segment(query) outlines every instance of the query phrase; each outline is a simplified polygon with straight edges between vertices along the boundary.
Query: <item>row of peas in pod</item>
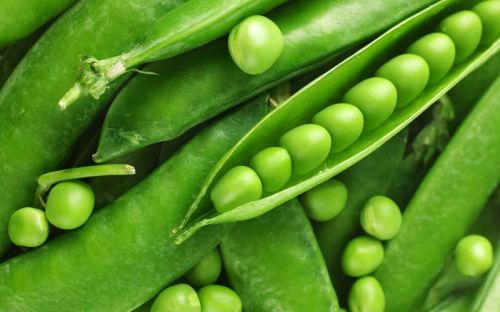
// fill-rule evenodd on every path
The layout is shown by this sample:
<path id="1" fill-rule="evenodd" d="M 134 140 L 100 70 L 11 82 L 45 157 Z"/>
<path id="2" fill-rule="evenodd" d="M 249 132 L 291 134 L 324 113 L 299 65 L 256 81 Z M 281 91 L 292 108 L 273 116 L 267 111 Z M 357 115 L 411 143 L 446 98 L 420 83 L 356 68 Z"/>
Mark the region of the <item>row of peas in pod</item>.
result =
<path id="1" fill-rule="evenodd" d="M 246 203 L 260 199 L 263 192 L 270 193 L 278 191 L 286 185 L 293 175 L 299 176 L 306 174 L 321 165 L 331 153 L 338 153 L 351 145 L 361 136 L 363 131 L 373 130 L 385 122 L 397 108 L 404 107 L 417 98 L 426 86 L 438 82 L 450 71 L 454 64 L 462 62 L 472 55 L 479 45 L 485 27 L 484 40 L 491 40 L 497 37 L 500 32 L 492 19 L 495 14 L 490 12 L 498 4 L 498 0 L 490 0 L 478 4 L 471 10 L 465 10 L 452 14 L 441 21 L 435 32 L 423 36 L 409 46 L 406 52 L 391 59 L 384 64 L 375 72 L 374 76 L 361 81 L 349 89 L 345 94 L 341 103 L 330 105 L 314 115 L 310 123 L 300 125 L 283 134 L 279 140 L 279 145 L 266 148 L 254 155 L 247 167 L 243 165 L 232 168 L 216 182 L 211 192 L 211 199 L 216 210 L 220 213 L 228 211 Z"/>

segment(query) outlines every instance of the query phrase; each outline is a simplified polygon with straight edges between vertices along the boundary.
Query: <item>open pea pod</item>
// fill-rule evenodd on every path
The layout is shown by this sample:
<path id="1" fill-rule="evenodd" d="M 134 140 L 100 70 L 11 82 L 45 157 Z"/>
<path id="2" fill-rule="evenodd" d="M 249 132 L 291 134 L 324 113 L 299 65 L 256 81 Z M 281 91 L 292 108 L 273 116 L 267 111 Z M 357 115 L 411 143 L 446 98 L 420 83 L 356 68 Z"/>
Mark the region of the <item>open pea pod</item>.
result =
<path id="1" fill-rule="evenodd" d="M 293 176 L 284 188 L 274 193 L 264 193 L 260 199 L 246 203 L 226 212 L 216 213 L 210 201 L 210 192 L 216 181 L 230 169 L 237 165 L 248 164 L 251 157 L 262 149 L 276 144 L 282 134 L 295 127 L 309 122 L 313 115 L 329 105 L 340 102 L 345 92 L 361 80 L 374 75 L 375 70 L 389 59 L 405 51 L 410 44 L 424 35 L 433 32 L 440 21 L 451 13 L 472 6 L 471 1 L 455 0 L 442 0 L 410 17 L 394 27 L 348 58 L 306 86 L 265 117 L 228 152 L 213 169 L 182 223 L 171 231 L 177 237 L 176 242 L 180 243 L 204 226 L 250 219 L 261 215 L 345 170 L 374 151 L 400 131 L 461 80 L 497 52 L 500 47 L 500 39 L 488 45 L 482 45 L 466 60 L 454 65 L 444 78 L 438 82 L 427 86 L 414 101 L 403 107 L 397 108 L 387 120 L 376 129 L 364 132 L 356 142 L 346 149 L 338 153 L 331 153 L 322 165 L 305 175 Z M 194 215 L 199 216 L 191 223 Z"/>

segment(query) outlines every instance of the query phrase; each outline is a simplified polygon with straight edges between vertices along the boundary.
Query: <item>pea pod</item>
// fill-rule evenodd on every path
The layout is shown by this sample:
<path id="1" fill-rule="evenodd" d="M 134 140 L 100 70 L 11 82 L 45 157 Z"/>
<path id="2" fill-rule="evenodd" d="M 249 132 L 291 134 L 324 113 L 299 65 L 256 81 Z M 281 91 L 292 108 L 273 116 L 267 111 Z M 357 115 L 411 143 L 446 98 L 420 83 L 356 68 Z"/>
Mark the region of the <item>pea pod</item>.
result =
<path id="1" fill-rule="evenodd" d="M 285 39 L 283 54 L 269 70 L 262 74 L 253 76 L 243 73 L 234 63 L 229 54 L 226 41 L 222 40 L 164 62 L 147 65 L 143 70 L 158 73 L 159 76 L 138 75 L 133 79 L 115 100 L 106 118 L 95 161 L 102 162 L 147 145 L 175 138 L 194 126 L 270 88 L 339 57 L 339 54 L 363 42 L 393 25 L 418 10 L 437 0 L 417 0 L 413 1 L 399 0 L 294 0 L 274 10 L 268 16 L 280 27 Z"/>
<path id="2" fill-rule="evenodd" d="M 322 258 L 310 224 L 301 206 L 296 199 L 281 206 L 271 213 L 256 219 L 243 222 L 232 228 L 220 245 L 227 274 L 231 284 L 240 296 L 242 300 L 244 310 L 251 311 L 338 311 L 337 299 L 329 278 L 325 264 Z M 263 249 L 262 241 L 267 245 Z"/>
<path id="3" fill-rule="evenodd" d="M 324 163 L 305 175 L 294 175 L 283 189 L 274 193 L 266 194 L 259 200 L 251 201 L 224 213 L 215 213 L 213 209 L 203 216 L 186 227 L 194 213 L 202 213 L 197 209 L 200 204 L 207 208 L 210 193 L 216 181 L 233 167 L 247 163 L 250 157 L 273 142 L 277 142 L 280 136 L 291 128 L 308 122 L 316 112 L 327 106 L 340 100 L 347 89 L 357 83 L 361 77 L 368 76 L 389 57 L 404 48 L 411 39 L 415 39 L 432 29 L 433 24 L 463 5 L 463 1 L 443 0 L 404 21 L 302 89 L 268 115 L 228 152 L 214 168 L 201 191 L 197 196 L 183 222 L 171 231 L 178 236 L 177 241 L 182 242 L 199 229 L 207 225 L 246 220 L 263 214 L 292 198 L 327 180 L 351 166 L 375 150 L 405 127 L 452 87 L 499 50 L 500 40 L 489 46 L 483 47 L 475 52 L 473 56 L 461 63 L 455 65 L 452 69 L 440 82 L 427 86 L 413 102 L 397 110 L 378 128 L 364 132 L 356 142 L 342 152 L 330 154 Z"/>
<path id="4" fill-rule="evenodd" d="M 445 263 L 448 256 L 459 239 L 464 236 L 499 181 L 500 143 L 500 79 L 497 79 L 461 126 L 425 178 L 407 207 L 403 217 L 403 225 L 398 235 L 388 243 L 383 264 L 375 274 L 383 286 L 387 301 L 387 311 L 408 311 L 417 306 Z"/>
<path id="5" fill-rule="evenodd" d="M 53 311 L 71 309 L 77 311 L 130 311 L 153 297 L 169 283 L 180 277 L 212 250 L 226 231 L 225 227 L 213 227 L 180 247 L 166 233 L 165 228 L 173 227 L 183 216 L 192 199 L 192 194 L 199 190 L 201 182 L 215 162 L 253 125 L 265 114 L 267 108 L 261 97 L 255 102 L 228 116 L 200 133 L 177 153 L 138 185 L 108 206 L 96 212 L 84 226 L 50 241 L 43 247 L 18 256 L 0 264 L 0 311 Z"/>

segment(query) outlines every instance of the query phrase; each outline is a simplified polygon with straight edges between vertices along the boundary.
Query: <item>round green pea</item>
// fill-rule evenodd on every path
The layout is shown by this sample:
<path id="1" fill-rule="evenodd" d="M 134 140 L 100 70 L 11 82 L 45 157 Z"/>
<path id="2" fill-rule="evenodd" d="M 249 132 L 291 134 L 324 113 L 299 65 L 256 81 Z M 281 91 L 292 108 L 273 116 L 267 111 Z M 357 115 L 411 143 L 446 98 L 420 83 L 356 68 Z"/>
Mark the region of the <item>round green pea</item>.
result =
<path id="1" fill-rule="evenodd" d="M 217 248 L 215 248 L 197 264 L 189 271 L 186 273 L 185 277 L 189 283 L 195 286 L 199 287 L 207 285 L 216 282 L 221 272 L 222 266 L 220 254 Z"/>
<path id="2" fill-rule="evenodd" d="M 307 214 L 310 218 L 316 221 L 326 221 L 331 219 L 338 215 L 345 207 L 348 196 L 348 191 L 346 186 L 342 182 L 332 179 L 317 186 L 301 195 L 300 199 Z"/>
<path id="3" fill-rule="evenodd" d="M 186 284 L 178 284 L 169 287 L 162 291 L 156 298 L 153 303 L 151 307 L 151 312 L 201 312 L 201 304 L 197 294 L 195 290 L 190 286 Z"/>
<path id="4" fill-rule="evenodd" d="M 415 54 L 402 54 L 393 58 L 387 62 L 376 71 L 376 76 L 387 79 L 393 83 L 397 90 L 397 106 L 402 107 L 407 105 L 419 95 L 424 89 L 427 84 L 429 77 L 429 67 L 423 58 Z"/>
<path id="5" fill-rule="evenodd" d="M 361 211 L 360 219 L 362 227 L 366 233 L 380 240 L 387 240 L 393 238 L 398 233 L 401 226 L 402 220 L 401 212 L 396 203 L 389 198 L 384 196 L 375 196 L 370 198 L 364 206 Z"/>
<path id="6" fill-rule="evenodd" d="M 226 212 L 246 203 L 260 199 L 262 195 L 262 184 L 258 175 L 253 169 L 246 166 L 238 166 L 231 169 L 216 183 L 211 192 L 211 198 L 216 210 L 220 213 Z"/>
<path id="7" fill-rule="evenodd" d="M 50 223 L 59 228 L 68 230 L 70 229 L 74 229 L 84 224 L 88 219 L 93 211 L 95 199 L 92 189 L 89 185 L 79 181 L 69 181 L 65 182 L 62 182 L 53 187 L 49 193 L 46 206 L 46 215 Z"/>
<path id="8" fill-rule="evenodd" d="M 229 51 L 233 60 L 240 69 L 246 73 L 253 75 L 259 74 L 268 70 L 277 60 L 283 52 L 284 44 L 284 38 L 282 33 L 278 26 L 271 20 L 263 16 L 255 15 L 245 19 L 231 30 L 228 41 Z"/>
<path id="9" fill-rule="evenodd" d="M 348 243 L 342 255 L 342 267 L 345 273 L 350 276 L 357 277 L 367 275 L 375 271 L 382 262 L 384 255 L 384 251 L 382 243 L 378 240 L 367 236 L 362 236 L 355 238 Z"/>
<path id="10" fill-rule="evenodd" d="M 281 147 L 269 147 L 256 154 L 250 161 L 250 166 L 256 171 L 262 182 L 264 190 L 267 192 L 273 192 L 278 190 L 288 182 L 291 176 L 292 170 L 292 162 L 291 157 L 287 150 Z"/>
<path id="11" fill-rule="evenodd" d="M 242 312 L 242 305 L 241 300 L 236 292 L 229 288 L 224 286 L 218 285 L 207 285 L 202 288 L 198 291 L 198 295 L 201 303 L 202 311 L 205 312 Z"/>
<path id="12" fill-rule="evenodd" d="M 292 161 L 293 171 L 295 174 L 300 175 L 307 173 L 316 168 L 324 162 L 330 153 L 331 143 L 331 138 L 327 130 L 319 125 L 311 124 L 305 124 L 294 128 L 285 133 L 279 140 L 279 145 L 287 150 L 291 156 Z"/>
<path id="13" fill-rule="evenodd" d="M 361 110 L 364 118 L 364 128 L 367 130 L 371 130 L 376 128 L 382 124 L 393 112 L 396 106 L 398 94 L 396 88 L 392 82 L 386 79 L 378 77 L 373 77 L 364 80 L 352 87 L 345 95 L 343 101 L 352 104 Z"/>
<path id="14" fill-rule="evenodd" d="M 492 42 L 497 39 L 500 35 L 500 1 L 496 0 L 490 0 L 481 2 L 473 7 L 473 11 L 480 17 L 482 23 L 483 29 L 483 33 L 482 38 L 483 42 L 488 43 Z"/>
<path id="15" fill-rule="evenodd" d="M 423 58 L 429 67 L 429 84 L 432 84 L 442 79 L 449 71 L 453 65 L 455 58 L 455 46 L 451 38 L 445 34 L 436 32 L 424 36 L 416 41 L 409 47 L 408 52 L 419 56 Z"/>
<path id="16" fill-rule="evenodd" d="M 42 245 L 47 240 L 49 233 L 49 225 L 44 211 L 39 209 L 28 207 L 27 207 L 16 210 L 10 217 L 8 225 L 8 234 L 12 242 L 17 246 L 30 247 L 36 247 Z"/>
<path id="17" fill-rule="evenodd" d="M 384 292 L 380 284 L 377 279 L 371 276 L 367 276 L 358 279 L 354 283 L 351 288 L 348 299 L 348 304 L 350 312 L 383 312 L 385 308 L 385 297 Z"/>
<path id="18" fill-rule="evenodd" d="M 451 37 L 455 45 L 456 51 L 455 63 L 461 62 L 468 58 L 476 49 L 480 43 L 482 32 L 482 24 L 478 15 L 472 11 L 468 10 L 464 10 L 451 15 L 443 20 L 438 27 L 438 31 L 442 32 Z"/>
<path id="19" fill-rule="evenodd" d="M 339 152 L 350 146 L 352 144 L 359 138 L 363 130 L 364 119 L 361 111 L 356 106 L 345 103 L 339 103 L 327 107 L 319 112 L 313 117 L 312 122 L 325 128 L 330 134 L 332 138 L 332 152 Z"/>
<path id="20" fill-rule="evenodd" d="M 468 235 L 460 240 L 455 249 L 455 260 L 457 268 L 462 274 L 470 276 L 475 276 L 483 274 L 491 268 L 493 261 L 493 249 L 489 240 L 480 235 Z"/>

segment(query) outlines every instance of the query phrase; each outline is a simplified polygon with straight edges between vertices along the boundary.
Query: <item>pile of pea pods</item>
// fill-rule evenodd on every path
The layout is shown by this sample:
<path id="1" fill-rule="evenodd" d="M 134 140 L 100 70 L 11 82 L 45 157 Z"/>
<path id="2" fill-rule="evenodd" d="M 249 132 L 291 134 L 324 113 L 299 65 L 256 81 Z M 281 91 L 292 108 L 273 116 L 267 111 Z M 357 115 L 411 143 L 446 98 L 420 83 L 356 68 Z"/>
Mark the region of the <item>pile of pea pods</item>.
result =
<path id="1" fill-rule="evenodd" d="M 500 23 L 500 0 L 76 0 L 0 0 L 0 196 L 0 311 L 307 312 L 500 312 Z"/>

